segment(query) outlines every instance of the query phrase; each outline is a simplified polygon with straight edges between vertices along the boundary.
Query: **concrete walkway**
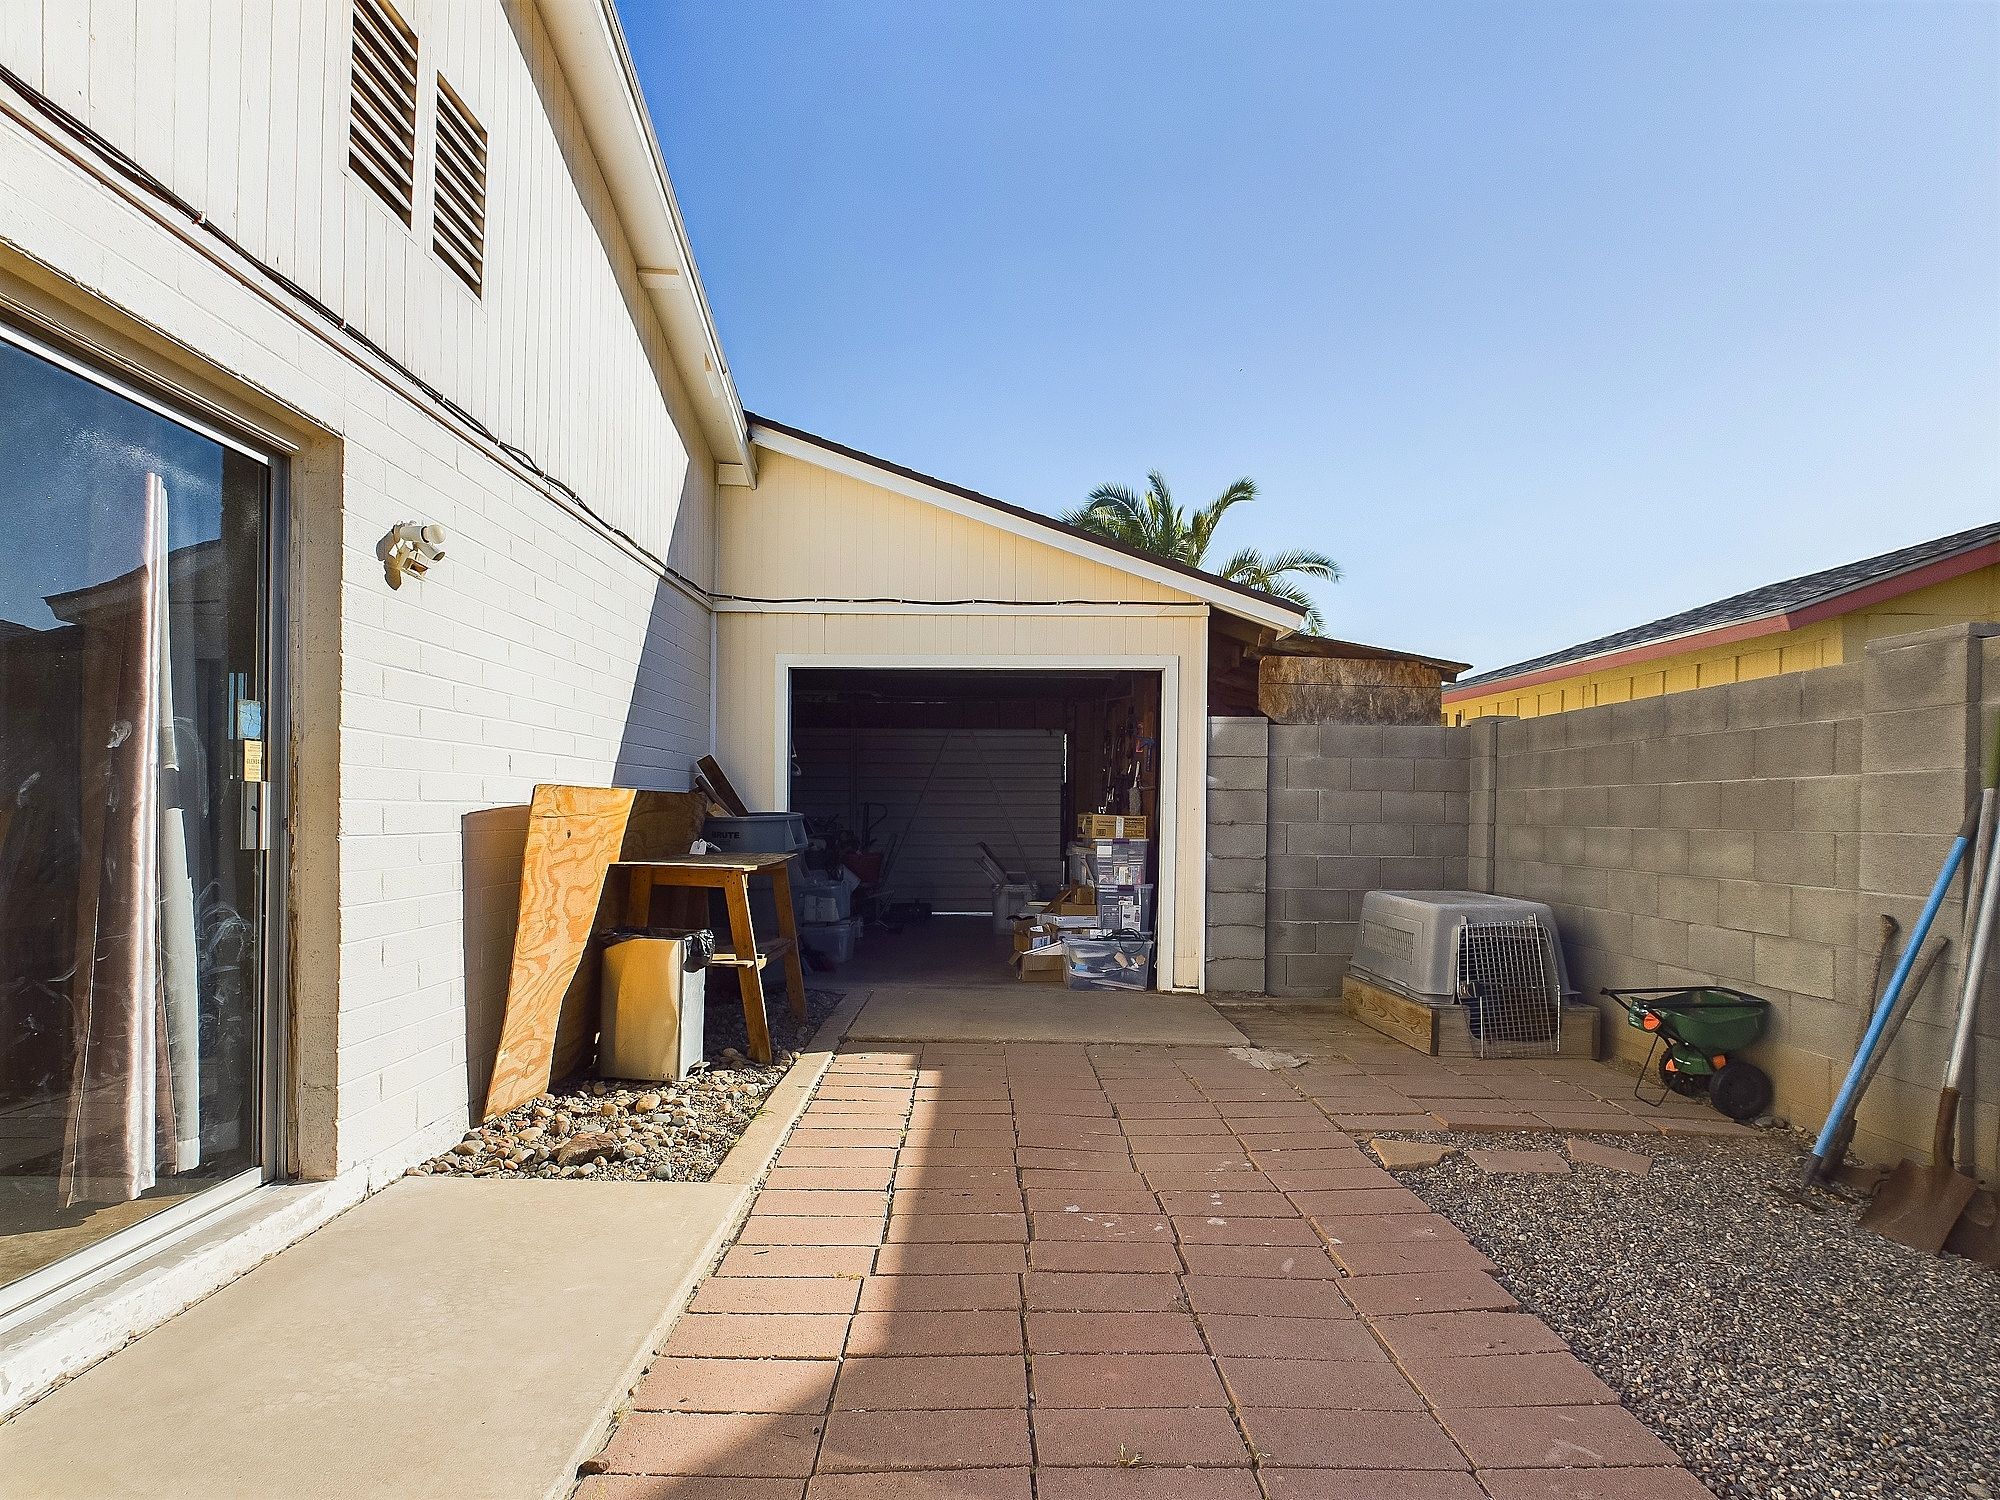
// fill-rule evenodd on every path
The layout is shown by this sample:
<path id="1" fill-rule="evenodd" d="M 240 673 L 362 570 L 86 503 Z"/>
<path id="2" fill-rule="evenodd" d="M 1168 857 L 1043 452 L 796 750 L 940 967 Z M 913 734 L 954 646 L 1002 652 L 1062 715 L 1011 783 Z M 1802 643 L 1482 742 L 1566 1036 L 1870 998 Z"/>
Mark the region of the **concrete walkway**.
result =
<path id="1" fill-rule="evenodd" d="M 1565 1500 L 1698 1500 L 1708 1494 L 1539 1320 L 1520 1312 L 1466 1239 L 1370 1160 L 1330 1110 L 1365 1103 L 1437 1128 L 1401 1087 L 1375 1092 L 1360 1063 L 1335 1055 L 1289 1073 L 1262 1072 L 1219 1047 L 929 1042 L 904 1048 L 852 1043 L 835 1060 L 761 1191 L 741 1235 L 675 1327 L 579 1494 L 581 1500 Z M 1471 1097 L 1605 1104 L 1613 1073 L 1577 1082 L 1569 1065 L 1508 1065 L 1466 1083 Z M 1448 1090 L 1452 1070 L 1405 1052 L 1411 1079 Z"/>
<path id="2" fill-rule="evenodd" d="M 699 1184 L 461 1181 L 406 1177 L 0 1426 L 0 1493 L 12 1500 L 342 1500 L 446 1494 L 457 1500 L 532 1500 L 563 1493 L 692 1280 L 711 1264 L 748 1188 Z"/>
<path id="3" fill-rule="evenodd" d="M 1060 986 L 1004 981 L 946 986 L 916 984 L 876 985 L 846 1034 L 850 1041 L 945 1042 L 1084 1042 L 1110 1037 L 1141 1044 L 1230 1046 L 1246 1044 L 1248 1038 L 1200 996 L 1114 991 L 1074 992 Z"/>

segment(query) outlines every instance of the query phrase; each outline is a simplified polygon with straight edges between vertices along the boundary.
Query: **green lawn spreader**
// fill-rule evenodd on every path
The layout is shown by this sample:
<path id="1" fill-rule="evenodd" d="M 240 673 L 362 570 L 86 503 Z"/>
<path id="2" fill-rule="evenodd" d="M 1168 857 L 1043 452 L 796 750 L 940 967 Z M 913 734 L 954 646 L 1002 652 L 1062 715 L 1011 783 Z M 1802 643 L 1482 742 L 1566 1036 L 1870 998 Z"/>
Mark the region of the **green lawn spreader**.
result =
<path id="1" fill-rule="evenodd" d="M 1754 1119 L 1768 1108 L 1773 1095 L 1772 1081 L 1760 1067 L 1732 1055 L 1758 1041 L 1767 1027 L 1770 1002 L 1722 985 L 1602 990 L 1627 1011 L 1628 1024 L 1651 1034 L 1652 1043 L 1634 1095 L 1656 1105 L 1670 1092 L 1692 1097 L 1706 1096 L 1719 1112 L 1739 1122 Z M 1649 1100 L 1643 1088 L 1656 1060 L 1661 1092 Z"/>

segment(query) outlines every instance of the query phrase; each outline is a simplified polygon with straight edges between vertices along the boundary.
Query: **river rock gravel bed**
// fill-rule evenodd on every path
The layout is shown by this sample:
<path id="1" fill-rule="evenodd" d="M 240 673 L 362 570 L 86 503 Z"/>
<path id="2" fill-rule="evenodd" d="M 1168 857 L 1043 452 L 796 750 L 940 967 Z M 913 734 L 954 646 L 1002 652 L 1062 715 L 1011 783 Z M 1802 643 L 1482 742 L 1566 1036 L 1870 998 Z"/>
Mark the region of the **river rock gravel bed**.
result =
<path id="1" fill-rule="evenodd" d="M 1791 1195 L 1803 1162 L 1791 1136 L 1769 1130 L 1750 1140 L 1604 1138 L 1604 1144 L 1642 1149 L 1655 1163 L 1643 1178 L 1574 1161 L 1567 1175 L 1491 1175 L 1458 1151 L 1433 1168 L 1398 1172 L 1398 1178 L 1459 1227 L 1499 1266 L 1499 1278 L 1526 1308 L 1548 1322 L 1722 1500 L 1987 1500 L 2000 1495 L 2000 1275 L 1964 1258 L 1924 1256 L 1856 1227 L 1863 1201 L 1849 1194 L 1814 1193 L 1809 1208 Z M 1543 1135 L 1427 1136 L 1457 1145 L 1562 1151 L 1563 1137 Z"/>
<path id="2" fill-rule="evenodd" d="M 699 1071 L 670 1083 L 597 1079 L 582 1074 L 467 1134 L 446 1152 L 412 1169 L 413 1175 L 707 1182 L 842 994 L 809 989 L 807 1022 L 796 1023 L 779 997 L 769 1006 L 774 1063 L 762 1066 L 747 1059 L 741 1007 L 733 995 L 715 997 L 706 1009 L 706 1061 Z"/>

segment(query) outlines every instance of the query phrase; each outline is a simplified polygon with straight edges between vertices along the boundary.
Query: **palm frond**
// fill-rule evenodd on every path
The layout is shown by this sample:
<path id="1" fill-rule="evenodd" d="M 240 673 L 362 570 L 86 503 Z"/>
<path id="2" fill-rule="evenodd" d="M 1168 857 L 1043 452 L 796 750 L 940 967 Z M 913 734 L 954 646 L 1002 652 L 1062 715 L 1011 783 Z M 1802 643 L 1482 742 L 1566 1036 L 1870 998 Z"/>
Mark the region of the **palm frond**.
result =
<path id="1" fill-rule="evenodd" d="M 1327 555 L 1310 549 L 1292 548 L 1272 555 L 1264 560 L 1264 565 L 1270 575 L 1277 575 L 1296 572 L 1330 581 L 1338 581 L 1343 575 L 1340 565 Z"/>

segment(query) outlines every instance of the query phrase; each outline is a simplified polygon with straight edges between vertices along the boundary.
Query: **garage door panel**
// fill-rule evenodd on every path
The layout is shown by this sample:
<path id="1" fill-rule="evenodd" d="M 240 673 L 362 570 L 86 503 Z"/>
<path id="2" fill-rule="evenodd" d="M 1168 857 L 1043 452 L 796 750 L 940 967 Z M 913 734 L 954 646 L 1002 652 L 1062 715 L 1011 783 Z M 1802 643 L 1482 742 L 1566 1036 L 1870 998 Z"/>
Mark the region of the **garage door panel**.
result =
<path id="1" fill-rule="evenodd" d="M 1063 735 L 1054 730 L 875 728 L 801 728 L 793 738 L 798 764 L 791 806 L 811 817 L 833 816 L 858 829 L 864 802 L 887 808 L 876 832 L 876 847 L 886 849 L 891 838 L 898 839 L 891 885 L 899 898 L 927 900 L 940 911 L 989 909 L 991 886 L 976 861 L 976 844 L 986 842 L 1010 868 L 1025 869 L 1052 891 L 1061 881 Z"/>

